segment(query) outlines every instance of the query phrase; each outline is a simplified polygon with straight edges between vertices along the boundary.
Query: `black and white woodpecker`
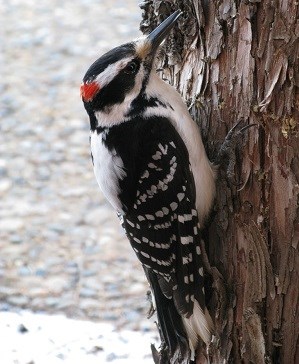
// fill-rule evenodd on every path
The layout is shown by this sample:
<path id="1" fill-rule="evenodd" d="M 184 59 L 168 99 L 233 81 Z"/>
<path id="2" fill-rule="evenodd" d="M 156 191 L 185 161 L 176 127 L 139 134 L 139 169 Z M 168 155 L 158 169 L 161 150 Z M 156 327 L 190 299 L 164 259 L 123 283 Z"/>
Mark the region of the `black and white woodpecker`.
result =
<path id="1" fill-rule="evenodd" d="M 159 46 L 169 33 L 180 16 L 180 11 L 176 11 L 147 36 L 114 48 L 95 61 L 85 74 L 81 88 L 81 95 L 90 120 L 90 136 L 91 152 L 95 175 L 101 190 L 120 216 L 128 238 L 144 269 L 152 291 L 162 338 L 170 356 L 178 357 L 171 362 L 180 363 L 179 357 L 188 350 L 191 359 L 200 340 L 209 345 L 213 331 L 213 323 L 205 305 L 204 276 L 200 245 L 200 229 L 211 208 L 215 193 L 215 170 L 207 157 L 198 127 L 191 117 L 181 97 L 175 89 L 160 79 L 156 74 L 154 64 L 156 52 Z"/>

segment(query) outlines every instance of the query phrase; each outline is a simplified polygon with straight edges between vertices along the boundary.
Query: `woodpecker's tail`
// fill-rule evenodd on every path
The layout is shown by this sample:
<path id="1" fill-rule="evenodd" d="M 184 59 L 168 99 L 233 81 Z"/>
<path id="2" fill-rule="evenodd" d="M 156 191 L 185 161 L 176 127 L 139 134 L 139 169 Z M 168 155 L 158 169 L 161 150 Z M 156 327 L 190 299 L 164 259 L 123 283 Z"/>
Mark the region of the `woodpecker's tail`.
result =
<path id="1" fill-rule="evenodd" d="M 150 270 L 144 267 L 145 272 L 153 293 L 155 302 L 161 340 L 161 350 L 159 354 L 154 350 L 153 353 L 154 359 L 156 364 L 190 364 L 190 353 L 189 340 L 185 328 L 182 317 L 177 310 L 172 299 L 167 298 L 162 292 L 158 282 L 157 275 Z"/>
<path id="2" fill-rule="evenodd" d="M 183 321 L 187 334 L 189 340 L 189 344 L 191 351 L 191 358 L 194 359 L 195 353 L 197 347 L 199 342 L 199 337 L 203 340 L 208 347 L 210 343 L 213 329 L 213 322 L 210 316 L 209 312 L 206 308 L 203 310 L 195 299 L 193 311 L 192 315 L 188 318 L 183 317 Z"/>

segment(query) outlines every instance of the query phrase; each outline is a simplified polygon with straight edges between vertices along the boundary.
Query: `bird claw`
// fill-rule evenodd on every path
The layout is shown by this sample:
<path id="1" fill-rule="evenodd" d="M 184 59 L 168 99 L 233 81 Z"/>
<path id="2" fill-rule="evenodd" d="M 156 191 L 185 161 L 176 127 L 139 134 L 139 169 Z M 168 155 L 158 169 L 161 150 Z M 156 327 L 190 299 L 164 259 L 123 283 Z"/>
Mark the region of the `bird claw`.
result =
<path id="1" fill-rule="evenodd" d="M 226 170 L 226 174 L 227 178 L 232 185 L 238 186 L 242 185 L 242 181 L 236 181 L 235 176 L 235 166 L 237 161 L 236 150 L 240 145 L 245 131 L 250 128 L 258 124 L 252 124 L 246 125 L 242 127 L 238 130 L 238 128 L 243 121 L 241 118 L 229 131 L 224 141 L 221 146 L 216 159 L 216 165 L 222 165 L 228 161 L 228 164 Z"/>

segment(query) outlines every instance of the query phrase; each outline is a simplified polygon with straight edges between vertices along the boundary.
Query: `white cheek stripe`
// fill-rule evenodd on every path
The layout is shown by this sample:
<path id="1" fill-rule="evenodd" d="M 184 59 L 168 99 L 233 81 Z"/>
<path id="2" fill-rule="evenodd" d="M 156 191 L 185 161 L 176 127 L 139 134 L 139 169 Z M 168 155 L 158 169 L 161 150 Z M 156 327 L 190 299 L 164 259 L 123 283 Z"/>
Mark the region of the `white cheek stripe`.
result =
<path id="1" fill-rule="evenodd" d="M 113 125 L 117 125 L 131 118 L 124 116 L 129 112 L 132 101 L 138 96 L 141 90 L 142 86 L 142 82 L 144 78 L 144 69 L 142 65 L 141 66 L 138 73 L 135 78 L 135 84 L 133 88 L 126 96 L 122 103 L 113 105 L 108 112 L 96 111 L 95 114 L 98 122 L 98 126 L 109 127 Z M 126 63 L 129 60 L 127 59 Z"/>
<path id="2" fill-rule="evenodd" d="M 129 62 L 134 58 L 132 56 L 124 59 L 122 59 L 115 63 L 111 64 L 102 72 L 97 76 L 95 80 L 98 84 L 100 88 L 102 88 L 111 82 L 127 64 Z"/>

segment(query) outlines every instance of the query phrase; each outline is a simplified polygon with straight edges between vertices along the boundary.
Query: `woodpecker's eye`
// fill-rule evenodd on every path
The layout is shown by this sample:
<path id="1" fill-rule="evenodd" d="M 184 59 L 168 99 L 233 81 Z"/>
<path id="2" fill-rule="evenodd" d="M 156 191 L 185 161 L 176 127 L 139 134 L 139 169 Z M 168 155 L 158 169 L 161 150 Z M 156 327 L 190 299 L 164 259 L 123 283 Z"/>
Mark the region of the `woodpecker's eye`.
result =
<path id="1" fill-rule="evenodd" d="M 128 74 L 133 74 L 137 71 L 138 67 L 138 65 L 136 61 L 132 61 L 128 63 L 124 69 L 124 72 Z"/>

